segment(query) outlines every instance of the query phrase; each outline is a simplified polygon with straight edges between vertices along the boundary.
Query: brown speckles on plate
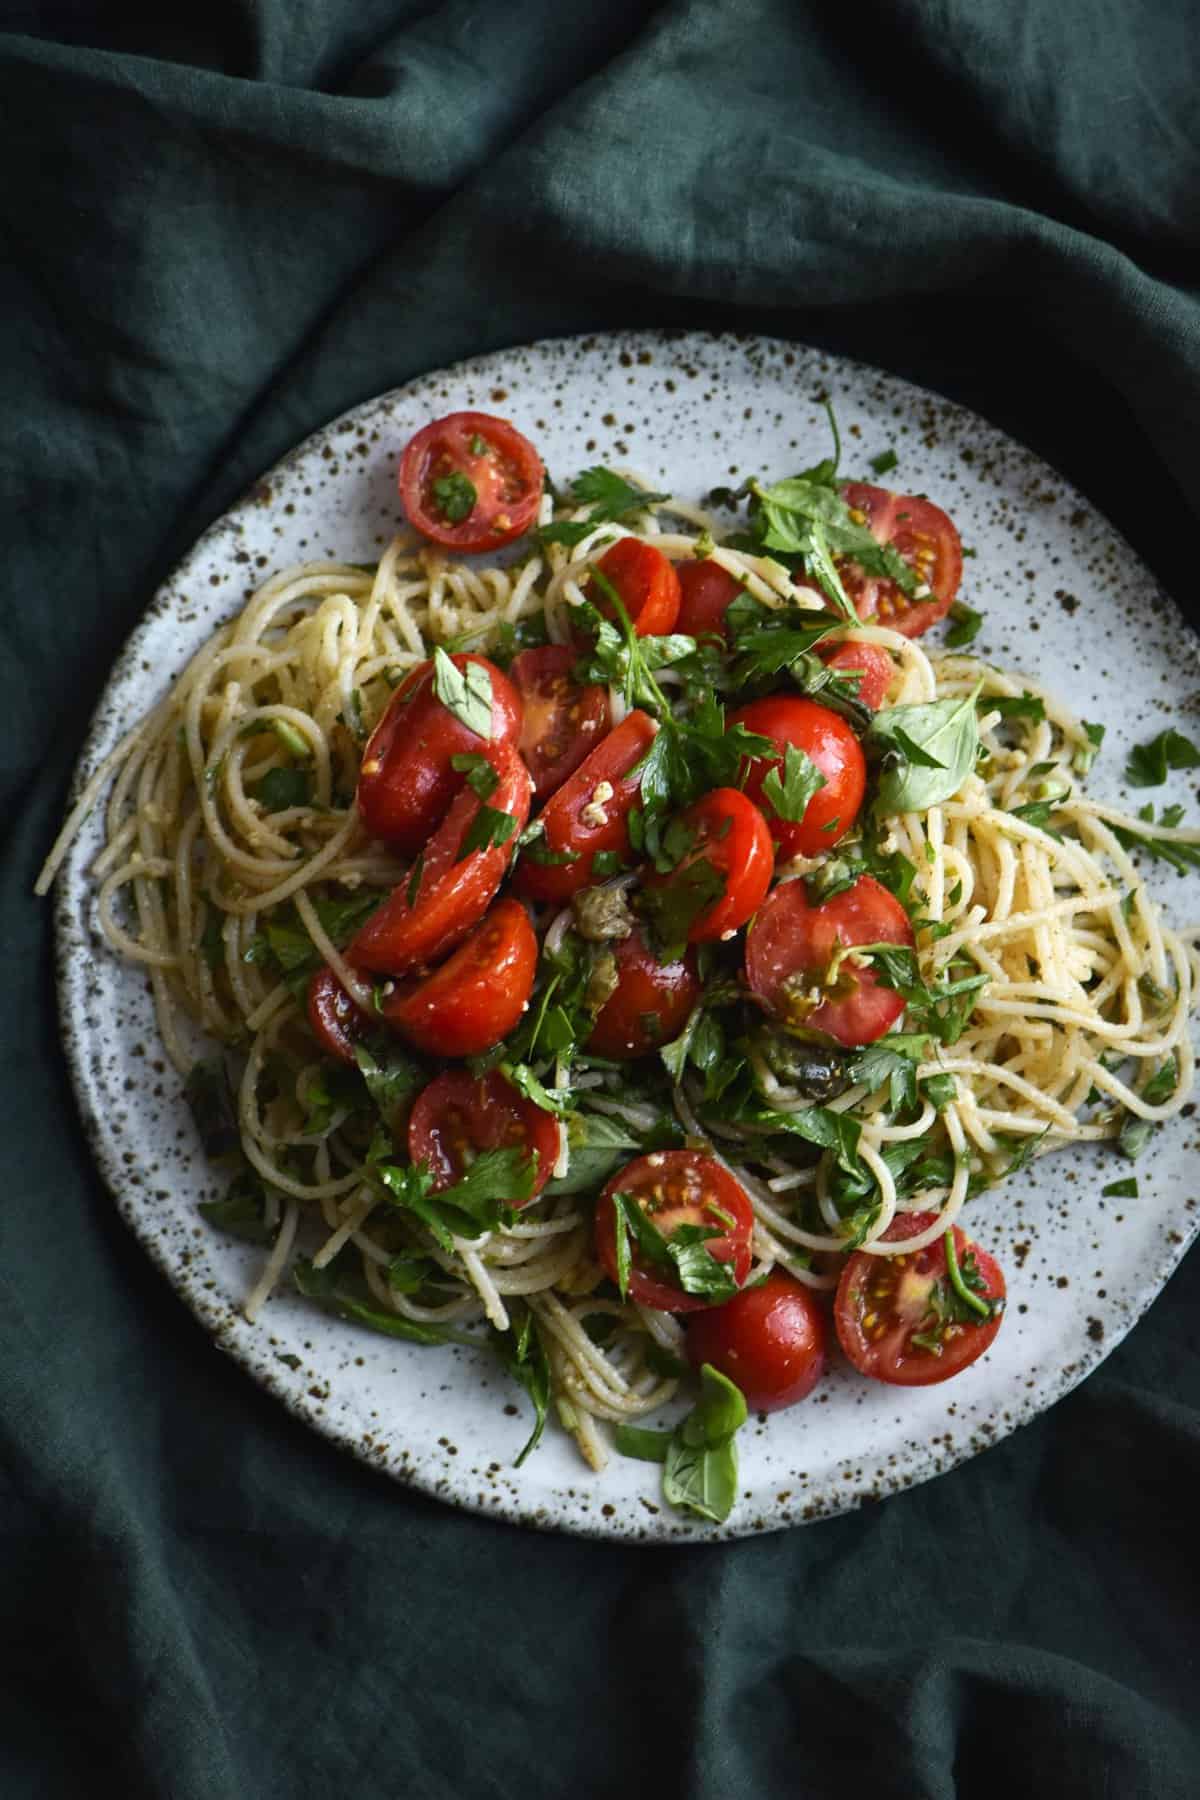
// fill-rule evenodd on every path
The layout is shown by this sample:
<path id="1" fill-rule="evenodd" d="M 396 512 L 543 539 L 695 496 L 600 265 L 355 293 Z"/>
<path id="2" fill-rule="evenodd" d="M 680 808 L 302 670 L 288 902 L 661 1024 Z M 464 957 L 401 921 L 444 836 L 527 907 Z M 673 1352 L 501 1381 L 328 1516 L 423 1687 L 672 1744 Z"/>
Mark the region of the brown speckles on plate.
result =
<path id="1" fill-rule="evenodd" d="M 1111 1154 L 1095 1148 L 1041 1161 L 1017 1191 L 992 1190 L 971 1203 L 969 1229 L 1008 1262 L 1010 1313 L 990 1353 L 949 1388 L 904 1392 L 861 1381 L 839 1364 L 807 1403 L 742 1433 L 743 1499 L 723 1528 L 680 1517 L 662 1505 L 654 1466 L 616 1457 L 601 1477 L 586 1472 L 571 1442 L 553 1428 L 519 1471 L 511 1466 L 531 1427 L 527 1402 L 482 1354 L 402 1346 L 326 1317 L 285 1289 L 250 1327 L 238 1307 L 259 1265 L 256 1252 L 197 1225 L 196 1203 L 213 1191 L 173 1074 L 164 1071 L 144 980 L 110 956 L 95 935 L 94 898 L 84 872 L 97 844 L 94 824 L 79 839 L 57 888 L 58 964 L 63 1030 L 84 1121 L 122 1216 L 217 1344 L 317 1432 L 394 1480 L 515 1523 L 649 1543 L 714 1541 L 820 1519 L 907 1488 L 958 1463 L 1044 1410 L 1111 1350 L 1159 1290 L 1198 1227 L 1191 1147 L 1180 1125 L 1163 1131 L 1139 1169 L 1139 1202 L 1118 1213 L 1098 1193 L 1113 1178 Z M 114 669 L 80 765 L 78 784 L 266 570 L 325 551 L 354 562 L 375 558 L 398 520 L 394 466 L 405 440 L 433 415 L 455 409 L 501 410 L 535 437 L 556 481 L 596 461 L 628 460 L 654 487 L 695 498 L 737 476 L 791 473 L 828 452 L 823 394 L 837 406 L 847 473 L 871 478 L 866 459 L 886 443 L 900 459 L 888 481 L 947 500 L 970 548 L 962 597 L 985 614 L 976 653 L 1055 684 L 1080 715 L 1107 723 L 1109 736 L 1089 789 L 1118 802 L 1125 746 L 1145 734 L 1145 717 L 1183 708 L 1200 689 L 1197 640 L 1110 526 L 1050 468 L 975 416 L 878 371 L 774 340 L 667 332 L 547 342 L 443 370 L 357 408 L 296 449 L 203 537 L 153 601 Z M 1200 913 L 1200 891 L 1172 877 L 1157 887 L 1178 915 Z M 1167 800 L 1194 798 L 1175 776 Z"/>

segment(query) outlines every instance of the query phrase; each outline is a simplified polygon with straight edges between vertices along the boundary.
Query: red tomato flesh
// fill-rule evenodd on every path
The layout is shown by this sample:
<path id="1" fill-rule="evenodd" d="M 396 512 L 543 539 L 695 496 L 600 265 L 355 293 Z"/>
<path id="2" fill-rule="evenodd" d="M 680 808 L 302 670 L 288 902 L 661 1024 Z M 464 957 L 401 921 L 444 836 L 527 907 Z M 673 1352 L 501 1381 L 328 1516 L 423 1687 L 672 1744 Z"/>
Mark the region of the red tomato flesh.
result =
<path id="1" fill-rule="evenodd" d="M 807 1397 L 822 1375 L 826 1364 L 827 1325 L 824 1311 L 812 1291 L 786 1273 L 774 1271 L 760 1284 L 748 1289 L 718 1307 L 694 1314 L 687 1326 L 687 1357 L 696 1369 L 708 1362 L 740 1388 L 751 1411 L 768 1412 L 788 1407 Z"/>
<path id="2" fill-rule="evenodd" d="M 434 662 L 421 663 L 402 680 L 365 747 L 356 792 L 357 807 L 366 830 L 403 854 L 412 855 L 422 849 L 465 784 L 467 775 L 451 766 L 454 755 L 487 753 L 489 746 L 515 744 L 522 730 L 523 705 L 514 684 L 493 664 L 478 655 L 456 654 L 450 659 L 460 671 L 473 663 L 489 672 L 492 690 L 491 739 L 484 740 L 460 721 L 436 696 Z"/>
<path id="3" fill-rule="evenodd" d="M 727 635 L 726 613 L 730 604 L 744 589 L 734 576 L 712 559 L 693 559 L 676 563 L 675 568 L 681 591 L 681 603 L 675 629 L 689 636 Z"/>
<path id="4" fill-rule="evenodd" d="M 618 985 L 599 1013 L 587 1042 L 587 1050 L 599 1056 L 620 1060 L 646 1055 L 679 1034 L 702 991 L 691 952 L 681 960 L 663 964 L 656 959 L 640 929 L 610 945 L 617 965 Z"/>
<path id="5" fill-rule="evenodd" d="M 841 488 L 843 498 L 880 543 L 890 544 L 914 571 L 926 593 L 910 599 L 892 579 L 866 575 L 859 565 L 848 559 L 838 559 L 841 580 L 861 619 L 872 618 L 908 637 L 920 636 L 947 613 L 957 592 L 962 576 L 962 547 L 957 529 L 943 510 L 922 497 L 901 495 L 870 484 L 852 483 Z"/>
<path id="6" fill-rule="evenodd" d="M 563 644 L 522 651 L 511 664 L 510 677 L 520 696 L 524 717 L 519 746 L 534 783 L 534 795 L 539 802 L 557 790 L 610 729 L 611 715 L 607 689 L 598 684 L 580 685 L 571 674 L 578 657 L 575 651 Z"/>
<path id="7" fill-rule="evenodd" d="M 396 976 L 433 962 L 456 946 L 482 917 L 499 886 L 515 849 L 516 837 L 528 818 L 531 793 L 530 777 L 516 750 L 503 746 L 487 746 L 486 755 L 499 774 L 499 782 L 485 804 L 469 787 L 459 793 L 425 851 L 420 869 L 403 882 L 360 929 L 347 948 L 347 960 L 357 968 Z M 504 843 L 460 854 L 462 843 L 484 805 L 515 818 L 517 828 Z"/>
<path id="8" fill-rule="evenodd" d="M 637 636 L 665 635 L 674 631 L 680 608 L 680 582 L 674 566 L 664 554 L 654 546 L 632 537 L 624 537 L 613 544 L 594 565 L 616 591 Z M 606 618 L 616 618 L 615 609 L 598 582 L 590 581 L 585 585 L 584 594 Z"/>
<path id="9" fill-rule="evenodd" d="M 381 1008 L 383 1019 L 417 1048 L 433 1056 L 460 1057 L 479 1055 L 501 1041 L 517 1024 L 531 993 L 539 955 L 538 940 L 523 905 L 513 899 L 501 899 L 452 955 L 433 974 L 386 997 Z"/>
<path id="10" fill-rule="evenodd" d="M 875 712 L 880 708 L 895 676 L 896 668 L 888 652 L 880 645 L 851 640 L 832 646 L 818 645 L 816 654 L 831 668 L 843 676 L 859 675 L 856 697 L 860 703 Z"/>
<path id="11" fill-rule="evenodd" d="M 571 859 L 556 863 L 542 863 L 523 853 L 513 880 L 516 890 L 532 900 L 565 902 L 573 893 L 594 881 L 593 858 L 597 852 L 614 852 L 623 859 L 629 858 L 628 814 L 640 800 L 640 765 L 658 729 L 655 723 L 644 711 L 634 710 L 593 749 L 572 776 L 552 795 L 540 814 L 545 832 L 534 843 L 534 857 L 541 853 Z"/>
<path id="12" fill-rule="evenodd" d="M 453 1185 L 462 1178 L 475 1155 L 483 1151 L 513 1147 L 524 1148 L 537 1162 L 533 1199 L 551 1177 L 559 1149 L 559 1127 L 554 1117 L 523 1096 L 498 1070 L 477 1078 L 464 1069 L 446 1070 L 422 1091 L 412 1110 L 408 1128 L 408 1151 L 413 1164 L 428 1163 L 437 1192 Z"/>
<path id="13" fill-rule="evenodd" d="M 399 489 L 410 524 L 421 534 L 435 543 L 466 553 L 493 550 L 513 540 L 529 529 L 537 514 L 544 481 L 543 463 L 533 445 L 507 421 L 483 413 L 464 411 L 433 421 L 415 435 L 403 451 L 399 472 Z"/>
<path id="14" fill-rule="evenodd" d="M 953 1239 L 960 1272 L 979 1285 L 979 1298 L 995 1307 L 991 1317 L 945 1318 L 950 1291 L 944 1235 L 913 1253 L 879 1257 L 863 1250 L 850 1255 L 839 1280 L 834 1309 L 835 1329 L 844 1353 L 860 1373 L 894 1385 L 919 1386 L 941 1382 L 959 1373 L 987 1350 L 1001 1326 L 1006 1285 L 1000 1266 L 955 1225 Z M 936 1222 L 933 1212 L 898 1214 L 883 1237 L 890 1244 L 918 1234 Z"/>
<path id="15" fill-rule="evenodd" d="M 369 1022 L 368 1017 L 356 1003 L 330 968 L 324 966 L 311 977 L 307 993 L 307 1014 L 310 1025 L 322 1050 L 330 1056 L 350 1065 L 356 1065 L 355 1043 Z"/>
<path id="16" fill-rule="evenodd" d="M 746 975 L 751 989 L 784 1023 L 825 1034 L 847 1047 L 863 1046 L 883 1036 L 905 1011 L 901 995 L 879 983 L 872 965 L 843 961 L 827 997 L 814 1006 L 809 991 L 823 986 L 836 950 L 860 944 L 885 943 L 914 946 L 915 940 L 910 921 L 899 901 L 873 878 L 864 874 L 854 885 L 819 905 L 810 905 L 802 878 L 785 882 L 775 888 L 747 932 L 745 952 Z"/>
<path id="17" fill-rule="evenodd" d="M 612 1196 L 618 1192 L 632 1196 L 663 1237 L 670 1238 L 682 1225 L 698 1226 L 718 1233 L 704 1243 L 713 1259 L 729 1265 L 736 1284 L 744 1284 L 752 1262 L 753 1205 L 740 1185 L 714 1158 L 690 1150 L 658 1151 L 634 1160 L 608 1182 L 598 1203 L 595 1218 L 595 1254 L 612 1281 L 617 1282 L 616 1215 Z M 634 1301 L 666 1312 L 693 1312 L 714 1304 L 703 1296 L 689 1294 L 671 1281 L 669 1272 L 643 1260 L 635 1243 L 631 1245 L 631 1266 L 628 1291 Z"/>
<path id="18" fill-rule="evenodd" d="M 687 938 L 693 943 L 719 939 L 735 932 L 754 914 L 768 891 L 774 867 L 774 854 L 770 831 L 762 813 L 740 790 L 722 787 L 711 792 L 685 810 L 680 819 L 695 835 L 694 843 L 671 873 L 650 875 L 647 887 L 661 887 L 677 879 L 684 869 L 704 859 L 725 879 L 725 891 L 691 923 Z"/>
<path id="19" fill-rule="evenodd" d="M 748 758 L 748 772 L 742 784 L 746 795 L 760 807 L 782 857 L 817 856 L 832 847 L 850 830 L 860 810 L 866 787 L 866 763 L 861 746 L 851 727 L 840 715 L 810 699 L 781 695 L 757 700 L 733 713 L 728 722 L 773 740 L 779 747 L 779 756 Z M 825 783 L 809 800 L 800 821 L 781 819 L 763 794 L 763 785 L 772 769 L 782 773 L 788 744 L 804 751 L 824 776 Z"/>

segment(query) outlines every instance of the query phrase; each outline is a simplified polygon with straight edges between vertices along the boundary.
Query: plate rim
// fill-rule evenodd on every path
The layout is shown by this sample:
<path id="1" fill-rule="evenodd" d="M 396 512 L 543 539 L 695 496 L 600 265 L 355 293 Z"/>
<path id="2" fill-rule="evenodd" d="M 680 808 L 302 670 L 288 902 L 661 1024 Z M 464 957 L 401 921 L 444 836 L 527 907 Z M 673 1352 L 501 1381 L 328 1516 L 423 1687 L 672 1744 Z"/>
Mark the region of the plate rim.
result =
<path id="1" fill-rule="evenodd" d="M 75 883 L 67 871 L 87 828 L 84 820 L 55 881 L 53 903 L 55 982 L 62 1045 L 73 1091 L 92 1155 L 124 1225 L 215 1346 L 308 1430 L 404 1487 L 482 1518 L 593 1540 L 644 1547 L 726 1543 L 836 1517 L 909 1490 L 965 1464 L 1055 1407 L 1114 1351 L 1160 1296 L 1200 1232 L 1200 1208 L 1163 1235 L 1164 1252 L 1136 1288 L 1122 1293 L 1119 1314 L 1106 1316 L 1102 1341 L 1082 1343 L 1074 1360 L 1054 1378 L 1043 1375 L 1035 1391 L 984 1421 L 978 1438 L 961 1436 L 917 1473 L 902 1469 L 859 1485 L 826 1479 L 836 1496 L 806 1496 L 793 1510 L 776 1503 L 764 1512 L 744 1498 L 727 1521 L 717 1526 L 660 1510 L 635 1521 L 618 1510 L 605 1517 L 599 1505 L 560 1516 L 542 1505 L 524 1503 L 496 1483 L 477 1493 L 464 1481 L 459 1489 L 393 1457 L 381 1462 L 365 1454 L 352 1429 L 309 1402 L 302 1384 L 274 1378 L 264 1362 L 244 1354 L 204 1306 L 195 1285 L 179 1283 L 163 1243 L 140 1215 L 136 1196 L 123 1187 L 121 1159 L 96 1112 L 84 1032 L 76 1027 L 71 1008 Z M 343 426 L 356 423 L 431 384 L 485 378 L 518 356 L 534 358 L 609 347 L 684 348 L 693 342 L 709 353 L 720 347 L 761 346 L 767 354 L 791 352 L 797 361 L 815 356 L 862 379 L 881 381 L 976 423 L 1047 471 L 1098 521 L 1179 621 L 1200 655 L 1200 634 L 1112 520 L 1054 464 L 970 406 L 883 367 L 815 345 L 762 333 L 657 327 L 552 335 L 491 350 L 422 372 L 345 408 L 293 445 L 208 524 L 153 591 L 108 669 L 75 760 L 64 817 L 76 803 L 101 760 L 119 740 L 112 726 L 112 697 L 133 672 L 145 633 L 154 621 L 170 613 L 191 568 L 265 504 L 261 497 Z M 595 1477 L 581 1466 L 579 1485 Z"/>

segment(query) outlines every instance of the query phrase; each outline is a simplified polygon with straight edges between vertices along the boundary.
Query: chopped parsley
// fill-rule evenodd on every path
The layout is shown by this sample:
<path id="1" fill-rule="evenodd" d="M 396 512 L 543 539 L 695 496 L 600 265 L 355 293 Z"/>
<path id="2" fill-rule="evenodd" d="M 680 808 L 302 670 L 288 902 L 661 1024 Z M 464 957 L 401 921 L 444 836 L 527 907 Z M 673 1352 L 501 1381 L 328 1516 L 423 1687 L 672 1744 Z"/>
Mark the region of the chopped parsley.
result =
<path id="1" fill-rule="evenodd" d="M 466 520 L 475 508 L 478 496 L 476 487 L 463 472 L 456 470 L 444 476 L 436 478 L 432 484 L 432 494 L 435 508 L 448 523 L 457 524 Z"/>

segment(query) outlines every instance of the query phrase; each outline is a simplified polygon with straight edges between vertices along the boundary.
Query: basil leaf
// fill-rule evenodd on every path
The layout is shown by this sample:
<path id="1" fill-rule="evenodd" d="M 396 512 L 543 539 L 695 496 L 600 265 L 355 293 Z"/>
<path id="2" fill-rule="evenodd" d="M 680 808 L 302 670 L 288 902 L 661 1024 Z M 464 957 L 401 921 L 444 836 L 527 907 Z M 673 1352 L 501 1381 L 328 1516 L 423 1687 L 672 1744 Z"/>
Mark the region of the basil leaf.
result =
<path id="1" fill-rule="evenodd" d="M 1118 1147 L 1121 1153 L 1130 1160 L 1135 1160 L 1145 1148 L 1156 1129 L 1155 1122 L 1140 1118 L 1132 1114 L 1127 1114 L 1118 1138 Z"/>
<path id="2" fill-rule="evenodd" d="M 512 1216 L 511 1202 L 522 1203 L 531 1198 L 536 1178 L 534 1159 L 521 1145 L 481 1152 L 458 1182 L 434 1194 L 432 1177 L 427 1167 L 378 1162 L 374 1172 L 390 1201 L 418 1217 L 442 1249 L 452 1252 L 454 1236 L 473 1239 L 508 1222 Z"/>
<path id="3" fill-rule="evenodd" d="M 439 645 L 434 651 L 434 686 L 437 697 L 464 726 L 482 739 L 490 740 L 492 733 L 492 686 L 489 672 L 481 663 L 468 661 L 461 671 Z"/>
<path id="4" fill-rule="evenodd" d="M 892 1034 L 861 1050 L 851 1063 L 848 1072 L 851 1082 L 865 1085 L 872 1093 L 887 1083 L 889 1087 L 889 1105 L 893 1113 L 916 1108 L 917 1100 L 916 1066 L 928 1053 L 931 1038 L 926 1034 L 907 1035 Z"/>
<path id="5" fill-rule="evenodd" d="M 486 851 L 503 845 L 511 839 L 518 827 L 516 818 L 507 812 L 493 808 L 486 803 L 482 803 L 471 821 L 460 842 L 456 861 L 460 862 L 474 851 Z"/>
<path id="6" fill-rule="evenodd" d="M 241 1153 L 241 1135 L 228 1075 L 223 1058 L 216 1056 L 195 1062 L 185 1078 L 183 1091 L 197 1131 L 206 1160 L 218 1162 Z"/>
<path id="7" fill-rule="evenodd" d="M 342 1318 L 360 1324 L 385 1335 L 424 1345 L 454 1343 L 477 1346 L 477 1339 L 447 1326 L 409 1319 L 400 1314 L 386 1313 L 362 1300 L 344 1280 L 339 1265 L 342 1259 L 336 1256 L 329 1265 L 317 1270 L 309 1259 L 299 1259 L 293 1269 L 293 1282 L 300 1293 L 318 1302 Z"/>
<path id="8" fill-rule="evenodd" d="M 1021 696 L 1000 696 L 988 695 L 982 703 L 985 710 L 998 712 L 1002 718 L 1022 718 L 1034 723 L 1044 722 L 1046 709 L 1041 698 L 1026 691 Z"/>
<path id="9" fill-rule="evenodd" d="M 663 1464 L 666 1460 L 672 1439 L 671 1432 L 637 1427 L 626 1423 L 619 1423 L 614 1434 L 614 1445 L 619 1454 L 640 1460 Z"/>
<path id="10" fill-rule="evenodd" d="M 964 647 L 973 642 L 983 626 L 984 614 L 957 600 L 951 605 L 948 616 L 953 622 L 945 638 L 945 647 L 955 649 Z"/>
<path id="11" fill-rule="evenodd" d="M 519 1468 L 540 1442 L 546 1422 L 551 1384 L 549 1360 L 535 1317 L 528 1305 L 513 1299 L 508 1305 L 510 1328 L 505 1333 L 490 1328 L 488 1339 L 506 1371 L 525 1389 L 534 1405 L 535 1421 L 532 1433 L 515 1460 L 512 1467 Z"/>
<path id="12" fill-rule="evenodd" d="M 1179 1072 L 1177 1054 L 1173 1052 L 1144 1085 L 1140 1091 L 1141 1097 L 1147 1104 L 1156 1105 L 1162 1104 L 1174 1094 L 1178 1086 Z"/>
<path id="13" fill-rule="evenodd" d="M 866 742 L 885 755 L 879 783 L 878 804 L 883 813 L 922 811 L 954 796 L 974 766 L 979 740 L 975 703 L 977 690 L 970 695 L 923 704 L 890 707 L 875 715 L 866 734 Z M 916 765 L 909 759 L 915 746 L 928 761 Z"/>
<path id="14" fill-rule="evenodd" d="M 726 888 L 726 875 L 704 856 L 682 865 L 664 881 L 642 890 L 636 902 L 637 909 L 650 927 L 660 962 L 676 961 L 684 954 L 690 930 L 694 923 L 722 897 Z"/>
<path id="15" fill-rule="evenodd" d="M 720 1228 L 691 1225 L 678 1226 L 669 1238 L 662 1235 L 633 1195 L 618 1191 L 613 1197 L 613 1208 L 618 1221 L 616 1243 L 618 1271 L 623 1267 L 622 1222 L 644 1260 L 663 1270 L 671 1281 L 685 1293 L 704 1297 L 717 1302 L 731 1297 L 739 1290 L 729 1265 L 717 1260 L 706 1247 L 706 1241 L 725 1235 Z"/>
<path id="16" fill-rule="evenodd" d="M 526 1063 L 503 1061 L 499 1065 L 501 1072 L 518 1091 L 540 1108 L 560 1118 L 566 1117 L 574 1110 L 574 1097 L 570 1089 L 547 1089 Z"/>
<path id="17" fill-rule="evenodd" d="M 488 800 L 499 784 L 500 778 L 499 772 L 487 758 L 477 753 L 468 752 L 451 755 L 451 765 L 454 770 L 466 774 L 468 786 L 484 801 Z"/>
<path id="18" fill-rule="evenodd" d="M 223 931 L 224 913 L 210 901 L 207 905 L 204 928 L 200 940 L 200 950 L 206 964 L 211 968 L 217 968 L 223 965 L 225 958 L 225 948 Z"/>
<path id="19" fill-rule="evenodd" d="M 957 1096 L 957 1086 L 954 1076 L 947 1074 L 937 1074 L 924 1078 L 919 1084 L 920 1093 L 939 1112 L 943 1111 Z"/>
<path id="20" fill-rule="evenodd" d="M 407 1050 L 392 1032 L 381 1032 L 359 1041 L 354 1046 L 356 1062 L 365 1082 L 369 1095 L 384 1118 L 390 1120 L 401 1105 L 428 1083 L 428 1072 Z"/>
<path id="21" fill-rule="evenodd" d="M 355 1072 L 344 1064 L 326 1058 L 308 1076 L 298 1095 L 305 1108 L 305 1117 L 302 1130 L 304 1136 L 320 1136 L 328 1132 L 338 1114 L 355 1111 L 362 1103 L 362 1086 Z"/>
<path id="22" fill-rule="evenodd" d="M 737 1497 L 738 1465 L 734 1437 L 747 1415 L 744 1399 L 737 1388 L 707 1363 L 701 1369 L 702 1395 L 694 1410 L 672 1434 L 664 1462 L 663 1493 L 668 1503 L 719 1524 L 729 1517 Z"/>
<path id="23" fill-rule="evenodd" d="M 201 1202 L 198 1207 L 199 1214 L 212 1226 L 244 1241 L 259 1245 L 272 1243 L 277 1233 L 277 1225 L 268 1225 L 266 1218 L 267 1189 L 257 1172 L 247 1167 L 236 1177 L 220 1200 Z"/>
<path id="24" fill-rule="evenodd" d="M 716 1448 L 731 1438 L 746 1422 L 748 1415 L 746 1401 L 740 1389 L 727 1377 L 706 1362 L 701 1368 L 701 1393 L 698 1402 L 678 1428 L 680 1437 L 688 1444 L 699 1447 Z"/>
<path id="25" fill-rule="evenodd" d="M 278 766 L 268 770 L 252 790 L 252 797 L 269 813 L 278 813 L 289 809 L 307 806 L 311 796 L 311 783 L 309 771 L 299 768 Z"/>

